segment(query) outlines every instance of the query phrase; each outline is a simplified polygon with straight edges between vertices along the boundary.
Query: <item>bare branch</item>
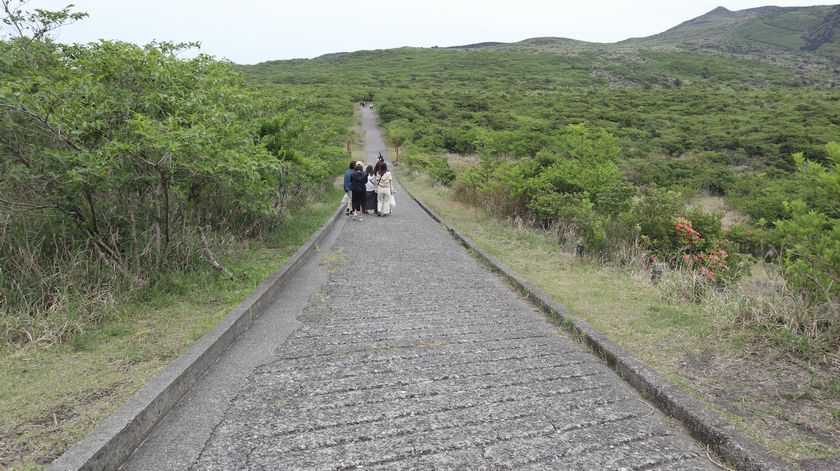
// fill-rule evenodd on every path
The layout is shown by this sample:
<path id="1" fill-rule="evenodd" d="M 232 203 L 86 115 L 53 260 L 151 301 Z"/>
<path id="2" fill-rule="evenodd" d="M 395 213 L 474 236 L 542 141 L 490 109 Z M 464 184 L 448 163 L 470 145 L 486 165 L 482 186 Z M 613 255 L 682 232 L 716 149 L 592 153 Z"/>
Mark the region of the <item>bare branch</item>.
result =
<path id="1" fill-rule="evenodd" d="M 5 17 L 2 22 L 8 25 L 14 27 L 17 33 L 18 37 L 24 37 L 24 32 L 20 23 L 21 17 L 21 10 L 18 8 L 13 10 L 11 6 L 11 0 L 0 0 L 3 6 Z"/>
<path id="2" fill-rule="evenodd" d="M 16 156 L 19 162 L 28 168 L 31 168 L 31 161 L 23 155 L 19 148 L 15 146 L 1 135 L 0 136 L 0 144 L 7 149 L 7 151 Z"/>
<path id="3" fill-rule="evenodd" d="M 0 198 L 0 203 L 4 204 L 11 207 L 20 207 L 25 209 L 23 210 L 29 210 L 52 209 L 57 209 L 56 205 L 36 205 L 28 203 L 15 202 Z"/>
<path id="4" fill-rule="evenodd" d="M 212 251 L 203 226 L 198 225 L 201 240 L 203 245 L 203 253 L 205 258 L 213 268 L 223 273 L 226 278 L 231 279 L 236 278 L 215 256 Z"/>
<path id="5" fill-rule="evenodd" d="M 2 106 L 10 110 L 21 113 L 34 119 L 40 123 L 51 132 L 53 136 L 63 142 L 74 150 L 80 151 L 84 151 L 83 148 L 62 134 L 60 129 L 55 127 L 49 123 L 47 119 L 25 108 L 17 107 L 3 103 Z"/>

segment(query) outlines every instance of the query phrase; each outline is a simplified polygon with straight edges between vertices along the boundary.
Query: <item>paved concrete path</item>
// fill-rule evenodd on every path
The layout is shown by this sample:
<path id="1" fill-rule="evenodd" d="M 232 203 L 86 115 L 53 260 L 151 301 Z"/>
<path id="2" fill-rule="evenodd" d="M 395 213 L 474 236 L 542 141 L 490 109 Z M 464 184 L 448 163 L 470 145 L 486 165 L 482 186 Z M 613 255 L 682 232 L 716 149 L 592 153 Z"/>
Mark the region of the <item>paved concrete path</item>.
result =
<path id="1" fill-rule="evenodd" d="M 714 469 L 700 446 L 643 399 L 602 363 L 545 320 L 544 316 L 478 263 L 400 191 L 396 211 L 389 218 L 366 217 L 362 223 L 345 218 L 321 256 L 310 263 L 280 299 L 297 299 L 274 305 L 241 342 L 226 355 L 134 456 L 126 469 L 457 469 Z M 372 112 L 365 110 L 366 152 L 370 163 L 380 151 L 388 158 Z"/>

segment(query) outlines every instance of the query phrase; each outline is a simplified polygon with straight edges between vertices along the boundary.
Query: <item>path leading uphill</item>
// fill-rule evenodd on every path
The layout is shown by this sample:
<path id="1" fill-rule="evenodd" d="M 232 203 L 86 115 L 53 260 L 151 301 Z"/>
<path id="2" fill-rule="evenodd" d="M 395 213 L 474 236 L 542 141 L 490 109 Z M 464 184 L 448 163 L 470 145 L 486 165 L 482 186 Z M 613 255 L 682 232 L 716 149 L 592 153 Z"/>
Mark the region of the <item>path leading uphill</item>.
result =
<path id="1" fill-rule="evenodd" d="M 279 299 L 158 428 L 134 456 L 127 469 L 351 469 L 355 468 L 416 469 L 714 469 L 700 446 L 643 399 L 597 359 L 545 320 L 544 316 L 483 267 L 398 189 L 398 207 L 389 218 L 366 217 L 362 223 L 343 217 L 327 247 L 296 278 Z M 390 162 L 372 111 L 365 109 L 366 152 L 368 163 L 381 151 Z"/>

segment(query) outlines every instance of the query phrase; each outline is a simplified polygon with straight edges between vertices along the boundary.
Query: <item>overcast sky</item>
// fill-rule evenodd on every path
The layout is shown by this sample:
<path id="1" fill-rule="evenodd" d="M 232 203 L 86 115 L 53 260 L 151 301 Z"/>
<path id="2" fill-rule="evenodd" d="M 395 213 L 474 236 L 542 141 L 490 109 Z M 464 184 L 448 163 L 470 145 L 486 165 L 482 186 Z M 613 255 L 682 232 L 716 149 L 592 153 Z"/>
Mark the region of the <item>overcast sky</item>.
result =
<path id="1" fill-rule="evenodd" d="M 248 64 L 277 59 L 309 58 L 328 53 L 407 46 L 421 47 L 461 45 L 487 41 L 513 42 L 533 37 L 554 36 L 597 42 L 612 42 L 655 34 L 720 6 L 735 10 L 771 4 L 782 6 L 811 6 L 815 1 L 734 0 L 370 0 L 31 0 L 26 7 L 56 10 L 70 3 L 76 4 L 75 10 L 89 13 L 90 17 L 60 30 L 56 38 L 63 42 L 87 42 L 101 39 L 116 39 L 142 44 L 155 40 L 200 41 L 202 52 L 239 63 Z"/>

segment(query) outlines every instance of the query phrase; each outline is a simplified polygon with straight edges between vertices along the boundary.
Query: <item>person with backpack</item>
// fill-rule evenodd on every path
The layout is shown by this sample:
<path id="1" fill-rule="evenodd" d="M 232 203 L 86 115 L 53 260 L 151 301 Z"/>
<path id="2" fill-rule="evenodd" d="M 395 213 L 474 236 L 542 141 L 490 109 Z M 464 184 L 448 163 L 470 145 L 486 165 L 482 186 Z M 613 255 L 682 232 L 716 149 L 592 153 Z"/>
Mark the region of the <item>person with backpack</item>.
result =
<path id="1" fill-rule="evenodd" d="M 376 180 L 377 196 L 377 208 L 380 216 L 388 216 L 391 212 L 390 199 L 395 193 L 393 186 L 393 178 L 385 162 L 381 162 L 379 168 Z"/>
<path id="2" fill-rule="evenodd" d="M 350 217 L 352 205 L 352 195 L 350 187 L 351 181 L 351 176 L 355 169 L 356 161 L 351 161 L 348 169 L 345 173 L 343 185 L 345 193 L 345 199 L 347 200 L 347 204 L 345 214 Z"/>

